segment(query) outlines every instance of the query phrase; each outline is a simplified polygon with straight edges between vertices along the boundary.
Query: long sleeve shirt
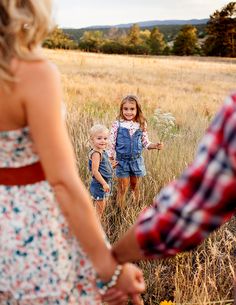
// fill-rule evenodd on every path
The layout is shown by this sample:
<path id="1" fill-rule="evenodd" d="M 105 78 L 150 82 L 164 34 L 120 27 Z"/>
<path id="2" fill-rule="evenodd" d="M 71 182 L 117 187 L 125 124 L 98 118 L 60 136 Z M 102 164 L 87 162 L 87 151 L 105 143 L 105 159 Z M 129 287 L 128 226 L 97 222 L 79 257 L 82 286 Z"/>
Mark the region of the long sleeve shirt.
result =
<path id="1" fill-rule="evenodd" d="M 209 234 L 232 216 L 236 207 L 236 92 L 227 98 L 223 106 L 214 119 L 201 141 L 197 151 L 196 157 L 192 164 L 184 171 L 180 178 L 165 187 L 155 199 L 153 205 L 142 212 L 138 219 L 136 227 L 136 234 L 137 240 L 144 254 L 149 257 L 163 257 L 173 255 L 181 251 L 190 250 L 202 242 Z"/>
<path id="2" fill-rule="evenodd" d="M 135 132 L 137 130 L 140 128 L 140 124 L 137 122 L 122 120 L 120 121 L 114 121 L 114 122 L 111 127 L 109 141 L 110 139 L 110 145 L 108 151 L 108 156 L 114 158 L 115 156 L 115 152 L 117 135 L 119 127 L 120 126 L 129 130 L 129 133 L 131 137 Z M 146 128 L 145 129 L 142 134 L 142 144 L 144 148 L 148 148 L 148 146 L 152 143 L 149 141 L 148 134 Z"/>

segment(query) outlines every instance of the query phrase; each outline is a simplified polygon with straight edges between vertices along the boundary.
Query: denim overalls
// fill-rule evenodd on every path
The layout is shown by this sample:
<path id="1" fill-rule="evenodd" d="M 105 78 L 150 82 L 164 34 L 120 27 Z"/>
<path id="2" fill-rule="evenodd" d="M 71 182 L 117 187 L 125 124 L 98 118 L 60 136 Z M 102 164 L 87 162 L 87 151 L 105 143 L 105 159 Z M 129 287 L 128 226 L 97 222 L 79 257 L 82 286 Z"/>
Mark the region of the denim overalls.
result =
<path id="1" fill-rule="evenodd" d="M 140 177 L 145 176 L 146 172 L 144 162 L 142 155 L 143 146 L 142 145 L 142 130 L 140 129 L 136 130 L 132 137 L 130 136 L 129 129 L 120 126 L 119 122 L 118 132 L 117 130 L 116 149 L 115 147 L 116 153 L 116 160 L 118 161 L 118 165 L 116 167 L 116 177 L 126 177 L 135 176 Z"/>
<path id="2" fill-rule="evenodd" d="M 112 185 L 112 168 L 108 155 L 106 151 L 102 151 L 104 152 L 100 154 L 101 158 L 98 171 L 102 176 L 109 186 L 110 188 L 110 192 L 108 193 L 104 192 L 102 185 L 93 177 L 92 176 L 92 180 L 90 184 L 90 191 L 91 195 L 94 200 L 102 200 L 110 195 L 111 195 Z M 90 159 L 95 150 L 92 149 L 89 153 L 89 170 L 92 171 L 92 160 Z"/>

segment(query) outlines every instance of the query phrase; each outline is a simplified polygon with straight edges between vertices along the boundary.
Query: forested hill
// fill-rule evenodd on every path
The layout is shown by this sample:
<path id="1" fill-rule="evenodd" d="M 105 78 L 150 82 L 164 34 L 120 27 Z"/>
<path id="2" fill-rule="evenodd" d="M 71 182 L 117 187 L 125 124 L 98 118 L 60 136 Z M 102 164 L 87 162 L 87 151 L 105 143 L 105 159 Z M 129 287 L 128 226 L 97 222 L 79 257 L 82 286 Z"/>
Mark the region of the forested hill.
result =
<path id="1" fill-rule="evenodd" d="M 147 29 L 150 30 L 154 27 L 157 26 L 164 36 L 167 41 L 172 41 L 177 34 L 180 30 L 183 25 L 188 24 L 194 25 L 197 29 L 200 36 L 204 36 L 206 24 L 209 19 L 192 19 L 190 20 L 176 20 L 150 21 L 138 22 L 135 24 L 139 25 L 140 29 L 143 30 Z M 92 32 L 93 31 L 99 31 L 103 32 L 105 36 L 109 36 L 110 33 L 116 32 L 116 36 L 126 35 L 133 23 L 129 23 L 127 24 L 120 24 L 112 26 L 93 26 L 79 29 L 69 28 L 63 29 L 63 31 L 71 36 L 75 40 L 79 41 L 80 39 L 86 31 Z"/>
<path id="2" fill-rule="evenodd" d="M 189 24 L 193 25 L 200 24 L 206 24 L 209 19 L 192 19 L 188 20 L 157 20 L 147 21 L 135 22 L 131 23 L 114 25 L 110 26 L 106 25 L 99 25 L 86 27 L 86 29 L 90 29 L 109 28 L 113 28 L 111 27 L 120 28 L 130 28 L 134 23 L 138 25 L 142 28 L 148 28 L 161 25 L 182 25 Z"/>
<path id="3" fill-rule="evenodd" d="M 79 29 L 63 29 L 55 28 L 53 32 L 45 39 L 43 46 L 50 48 L 77 49 L 88 52 L 96 52 L 110 54 L 154 55 L 205 56 L 236 57 L 236 34 L 235 30 L 236 26 L 236 1 L 227 3 L 221 10 L 217 10 L 210 15 L 208 19 L 203 19 L 152 21 L 125 24 L 110 26 L 95 26 Z"/>

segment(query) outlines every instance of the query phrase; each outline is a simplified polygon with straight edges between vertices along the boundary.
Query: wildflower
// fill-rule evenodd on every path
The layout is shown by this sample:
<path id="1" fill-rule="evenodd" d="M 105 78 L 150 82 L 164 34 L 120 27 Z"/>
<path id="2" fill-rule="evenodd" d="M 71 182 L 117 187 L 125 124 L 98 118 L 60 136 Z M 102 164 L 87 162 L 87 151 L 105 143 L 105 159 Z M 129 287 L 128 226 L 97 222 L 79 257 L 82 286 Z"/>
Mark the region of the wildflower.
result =
<path id="1" fill-rule="evenodd" d="M 171 301 L 169 301 L 163 300 L 165 301 L 161 301 L 160 304 L 161 305 L 173 305 L 175 304 Z"/>
<path id="2" fill-rule="evenodd" d="M 176 129 L 175 118 L 171 113 L 163 113 L 160 108 L 157 108 L 154 113 L 154 117 L 153 115 L 155 127 L 158 129 L 158 133 L 159 135 L 160 141 L 162 141 L 168 138 L 173 138 L 171 137 L 175 136 Z"/>

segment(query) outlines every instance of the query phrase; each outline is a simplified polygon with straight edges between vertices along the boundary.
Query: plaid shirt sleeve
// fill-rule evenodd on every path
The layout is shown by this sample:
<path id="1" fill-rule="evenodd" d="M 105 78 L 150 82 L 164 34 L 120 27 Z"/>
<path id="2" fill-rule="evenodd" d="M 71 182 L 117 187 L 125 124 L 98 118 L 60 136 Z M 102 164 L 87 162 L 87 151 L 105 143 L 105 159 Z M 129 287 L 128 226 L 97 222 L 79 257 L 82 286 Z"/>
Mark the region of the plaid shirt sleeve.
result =
<path id="1" fill-rule="evenodd" d="M 145 256 L 150 257 L 163 257 L 173 255 L 181 251 L 190 250 L 202 242 L 204 238 L 208 236 L 210 232 L 214 230 L 231 217 L 236 206 L 236 93 L 228 97 L 223 106 L 214 119 L 200 143 L 195 160 L 183 173 L 179 179 L 166 186 L 154 200 L 153 205 L 145 209 L 140 215 L 136 224 L 136 234 L 137 240 Z"/>

